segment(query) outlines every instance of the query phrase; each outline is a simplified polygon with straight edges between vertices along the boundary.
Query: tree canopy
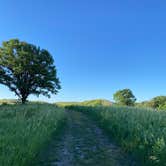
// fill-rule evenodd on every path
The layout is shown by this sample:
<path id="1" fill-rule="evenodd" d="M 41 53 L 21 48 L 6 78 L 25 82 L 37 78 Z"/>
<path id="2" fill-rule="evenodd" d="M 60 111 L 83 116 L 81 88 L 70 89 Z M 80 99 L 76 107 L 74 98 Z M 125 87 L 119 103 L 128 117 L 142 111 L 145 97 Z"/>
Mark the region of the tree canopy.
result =
<path id="1" fill-rule="evenodd" d="M 129 89 L 122 89 L 124 90 L 120 90 L 116 92 L 113 96 L 113 97 L 117 104 L 130 106 L 134 105 L 134 104 L 136 100 L 136 99 L 131 90 Z"/>
<path id="2" fill-rule="evenodd" d="M 54 60 L 50 53 L 46 50 L 26 42 L 20 41 L 17 39 L 11 39 L 11 40 L 3 42 L 1 47 L 0 48 L 0 84 L 2 84 L 6 86 L 13 92 L 21 99 L 22 103 L 25 103 L 26 100 L 29 95 L 32 94 L 39 96 L 41 94 L 45 96 L 50 97 L 51 94 L 57 94 L 58 90 L 61 88 L 59 79 L 57 76 L 57 72 L 56 68 L 54 64 Z"/>
<path id="3" fill-rule="evenodd" d="M 166 103 L 166 96 L 157 96 L 155 97 L 151 100 L 149 102 L 150 107 L 157 109 L 162 108 Z"/>

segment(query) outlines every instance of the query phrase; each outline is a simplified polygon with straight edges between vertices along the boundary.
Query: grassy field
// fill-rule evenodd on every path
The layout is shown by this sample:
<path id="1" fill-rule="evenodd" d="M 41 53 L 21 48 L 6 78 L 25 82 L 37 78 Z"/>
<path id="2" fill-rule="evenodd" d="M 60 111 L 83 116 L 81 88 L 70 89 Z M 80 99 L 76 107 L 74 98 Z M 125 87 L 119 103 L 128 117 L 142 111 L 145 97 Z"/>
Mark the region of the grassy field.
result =
<path id="1" fill-rule="evenodd" d="M 111 106 L 112 104 L 109 100 L 103 99 L 97 99 L 93 100 L 89 100 L 81 102 L 60 102 L 54 103 L 61 107 L 69 106 L 74 105 L 81 106 L 79 105 L 84 106 Z"/>
<path id="2" fill-rule="evenodd" d="M 59 132 L 64 122 L 65 116 L 64 109 L 57 108 L 53 105 L 49 104 L 28 104 L 24 105 L 0 105 L 0 136 L 1 134 L 0 141 L 0 166 L 22 166 L 31 165 L 30 163 L 34 160 L 42 148 L 48 143 L 51 138 L 53 133 Z"/>
<path id="3" fill-rule="evenodd" d="M 81 106 L 77 105 L 71 106 L 67 104 L 67 108 L 72 110 L 84 112 L 89 117 L 96 120 L 96 121 L 108 134 L 112 138 L 128 153 L 131 153 L 141 161 L 141 165 L 162 166 L 166 166 L 166 111 L 155 111 L 151 109 L 142 109 L 134 107 L 107 106 L 99 106 L 104 105 L 102 100 L 93 100 L 89 102 L 83 102 Z M 63 108 L 56 107 L 55 104 L 35 103 L 31 103 L 23 105 L 19 104 L 5 104 L 0 105 L 0 135 L 1 133 L 0 142 L 0 165 L 5 166 L 28 166 L 35 162 L 35 160 L 42 150 L 45 149 L 52 139 L 53 134 L 58 134 L 62 129 L 63 125 L 66 121 L 67 115 Z M 85 138 L 86 134 L 81 136 Z M 96 138 L 88 138 L 92 140 Z M 92 106 L 83 106 L 86 105 L 90 105 Z M 78 125 L 81 122 L 77 122 Z"/>
<path id="4" fill-rule="evenodd" d="M 80 111 L 85 113 L 89 116 L 95 119 L 107 132 L 112 137 L 122 146 L 125 151 L 131 152 L 139 158 L 142 162 L 142 165 L 146 165 L 165 166 L 166 164 L 166 157 L 165 159 L 166 153 L 166 111 L 156 111 L 144 109 L 140 109 L 132 107 L 95 107 L 73 106 L 67 107 L 73 110 Z"/>

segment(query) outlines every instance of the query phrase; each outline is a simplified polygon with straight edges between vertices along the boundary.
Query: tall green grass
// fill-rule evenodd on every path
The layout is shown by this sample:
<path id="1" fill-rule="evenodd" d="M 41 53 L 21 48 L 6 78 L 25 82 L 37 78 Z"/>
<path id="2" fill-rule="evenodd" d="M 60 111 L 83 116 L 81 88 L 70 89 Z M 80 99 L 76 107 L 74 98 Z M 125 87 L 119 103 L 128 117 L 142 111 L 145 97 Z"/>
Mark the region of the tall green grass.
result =
<path id="1" fill-rule="evenodd" d="M 64 110 L 48 104 L 32 104 L 28 105 L 8 105 L 0 106 L 0 166 L 24 166 L 31 165 L 30 163 L 32 162 L 40 151 L 51 138 L 52 134 L 58 132 L 60 129 L 63 122 L 64 122 L 65 116 Z"/>
<path id="2" fill-rule="evenodd" d="M 145 165 L 166 166 L 166 112 L 162 111 L 156 111 L 144 109 L 140 109 L 132 107 L 92 107 L 74 106 L 68 107 L 74 110 L 81 111 L 87 114 L 98 121 L 101 126 L 122 146 L 125 151 L 131 152 L 138 156 L 138 158 L 142 161 L 141 165 Z"/>

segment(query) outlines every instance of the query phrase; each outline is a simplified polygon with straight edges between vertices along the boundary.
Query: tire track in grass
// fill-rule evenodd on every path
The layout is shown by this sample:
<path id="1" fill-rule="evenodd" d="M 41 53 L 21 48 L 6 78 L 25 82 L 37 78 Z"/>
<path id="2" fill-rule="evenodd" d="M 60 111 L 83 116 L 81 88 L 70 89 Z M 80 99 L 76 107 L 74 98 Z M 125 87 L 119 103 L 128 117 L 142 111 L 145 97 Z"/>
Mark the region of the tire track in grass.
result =
<path id="1" fill-rule="evenodd" d="M 52 141 L 46 150 L 42 152 L 36 165 L 45 166 L 136 166 L 136 164 L 132 158 L 126 154 L 117 146 L 113 143 L 111 143 L 109 139 L 95 123 L 95 122 L 90 119 L 82 113 L 74 111 L 67 111 L 68 117 L 66 126 L 63 133 L 58 137 L 52 140 Z"/>

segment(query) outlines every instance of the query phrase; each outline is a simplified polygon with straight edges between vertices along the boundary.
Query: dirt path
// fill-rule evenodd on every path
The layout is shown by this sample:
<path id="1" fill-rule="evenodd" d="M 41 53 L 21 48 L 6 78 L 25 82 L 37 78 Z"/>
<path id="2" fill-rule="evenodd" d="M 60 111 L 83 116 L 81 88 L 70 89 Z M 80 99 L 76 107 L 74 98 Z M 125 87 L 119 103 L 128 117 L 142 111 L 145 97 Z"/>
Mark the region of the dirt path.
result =
<path id="1" fill-rule="evenodd" d="M 109 141 L 109 139 L 95 123 L 82 113 L 73 111 L 68 111 L 68 120 L 63 134 L 57 139 L 52 141 L 49 146 L 47 150 L 43 153 L 42 153 L 40 157 L 40 161 L 35 165 L 46 166 L 136 166 L 135 162 L 131 159 L 117 146 Z"/>

